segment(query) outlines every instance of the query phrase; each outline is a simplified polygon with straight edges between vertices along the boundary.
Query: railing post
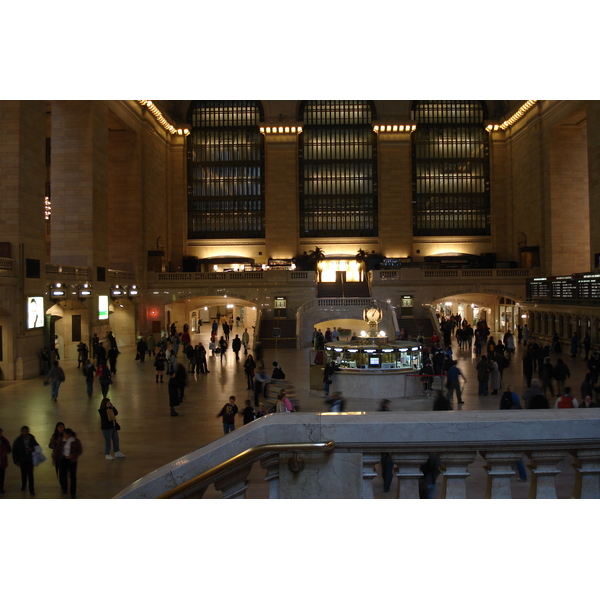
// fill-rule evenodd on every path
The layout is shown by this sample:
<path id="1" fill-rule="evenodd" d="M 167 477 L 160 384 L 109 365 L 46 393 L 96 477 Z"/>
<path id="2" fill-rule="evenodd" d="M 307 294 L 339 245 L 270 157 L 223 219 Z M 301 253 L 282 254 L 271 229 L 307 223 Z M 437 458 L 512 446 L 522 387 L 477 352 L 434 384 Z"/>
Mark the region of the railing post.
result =
<path id="1" fill-rule="evenodd" d="M 485 499 L 511 499 L 510 479 L 515 473 L 513 466 L 522 456 L 521 451 L 482 451 L 481 454 L 487 463 L 484 467 L 488 473 L 487 485 Z"/>
<path id="2" fill-rule="evenodd" d="M 398 486 L 398 499 L 419 499 L 419 482 L 423 475 L 420 466 L 426 462 L 428 458 L 428 453 L 422 452 L 415 452 L 411 453 L 391 453 L 392 459 L 397 468 Z"/>
<path id="3" fill-rule="evenodd" d="M 446 499 L 466 499 L 466 478 L 470 476 L 468 469 L 468 465 L 474 462 L 476 458 L 476 451 L 453 451 L 438 453 L 442 464 L 443 486 L 442 497 Z"/>
<path id="4" fill-rule="evenodd" d="M 576 471 L 576 477 L 573 494 L 573 498 L 590 499 L 596 499 L 600 498 L 600 449 L 580 449 L 571 452 L 576 458 L 576 462 L 573 466 Z"/>
<path id="5" fill-rule="evenodd" d="M 555 476 L 561 472 L 557 467 L 557 464 L 566 457 L 565 452 L 551 450 L 547 451 L 542 450 L 540 451 L 531 451 L 527 453 L 531 460 L 532 481 L 530 491 L 530 498 L 543 499 L 557 499 L 555 481 Z"/>
<path id="6" fill-rule="evenodd" d="M 216 481 L 214 485 L 216 489 L 222 492 L 222 499 L 245 499 L 246 491 L 248 487 L 248 480 L 252 465 L 249 465 L 229 472 L 224 476 Z"/>
<path id="7" fill-rule="evenodd" d="M 261 467 L 268 471 L 264 479 L 269 483 L 269 499 L 279 499 L 279 469 L 280 461 L 279 454 L 275 454 L 262 459 L 260 462 Z"/>
<path id="8" fill-rule="evenodd" d="M 375 467 L 381 460 L 381 453 L 365 453 L 363 453 L 363 458 L 362 465 L 363 463 L 362 476 L 363 480 L 362 491 L 362 499 L 374 499 L 373 486 L 373 481 L 377 474 Z"/>

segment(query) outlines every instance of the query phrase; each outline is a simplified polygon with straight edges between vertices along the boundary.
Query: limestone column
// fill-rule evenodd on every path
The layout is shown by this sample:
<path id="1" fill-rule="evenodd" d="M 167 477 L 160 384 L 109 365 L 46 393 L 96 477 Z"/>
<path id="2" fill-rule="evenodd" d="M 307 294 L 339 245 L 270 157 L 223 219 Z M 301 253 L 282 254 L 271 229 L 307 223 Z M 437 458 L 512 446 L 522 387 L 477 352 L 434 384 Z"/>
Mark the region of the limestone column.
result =
<path id="1" fill-rule="evenodd" d="M 51 147 L 52 165 L 51 169 L 52 201 L 51 257 L 53 263 L 85 267 L 108 267 L 108 227 L 118 227 L 119 214 L 108 214 L 108 109 L 105 101 L 52 101 L 51 107 L 52 115 Z"/>
<path id="2" fill-rule="evenodd" d="M 392 459 L 397 469 L 396 475 L 398 479 L 398 498 L 403 499 L 419 499 L 419 482 L 423 475 L 420 466 L 428 460 L 428 453 L 424 452 L 408 452 L 406 453 L 391 453 Z"/>
<path id="3" fill-rule="evenodd" d="M 381 460 L 381 453 L 363 453 L 363 490 L 362 499 L 373 499 L 374 496 L 373 491 L 373 481 L 377 474 L 375 467 Z"/>
<path id="4" fill-rule="evenodd" d="M 589 216 L 590 256 L 589 258 L 591 267 L 597 267 L 594 260 L 596 254 L 600 254 L 600 229 L 594 225 L 600 221 L 600 102 L 596 101 L 586 101 L 585 106 L 586 112 L 588 165 L 589 183 Z"/>
<path id="5" fill-rule="evenodd" d="M 0 298 L 0 324 L 3 341 L 3 355 L 0 364 L 5 379 L 23 379 L 39 375 L 39 363 L 38 354 L 44 343 L 44 329 L 27 329 L 26 306 L 26 296 L 42 297 L 46 294 L 45 263 L 45 240 L 46 224 L 44 216 L 44 207 L 46 172 L 45 156 L 46 144 L 46 106 L 44 101 L 0 101 L 0 237 L 6 258 L 11 259 L 15 284 L 3 286 Z M 46 300 L 46 306 L 38 307 L 41 319 L 49 305 Z"/>
<path id="6" fill-rule="evenodd" d="M 299 124 L 280 126 L 266 124 L 262 129 L 265 137 L 264 149 L 265 163 L 265 221 L 266 259 L 271 258 L 290 259 L 299 252 L 299 205 L 298 182 L 298 144 Z"/>
<path id="7" fill-rule="evenodd" d="M 516 450 L 511 451 L 490 451 L 480 452 L 485 459 L 487 463 L 484 467 L 488 473 L 488 478 L 485 499 L 512 499 L 510 483 L 510 479 L 515 473 L 513 466 L 522 456 L 520 451 Z"/>
<path id="8" fill-rule="evenodd" d="M 466 480 L 470 475 L 467 467 L 476 460 L 476 451 L 457 451 L 455 452 L 443 452 L 439 454 L 442 463 L 443 485 L 442 497 L 446 499 L 466 499 Z"/>
<path id="9" fill-rule="evenodd" d="M 600 450 L 596 449 L 582 449 L 570 452 L 576 457 L 577 462 L 574 466 L 576 473 L 576 480 L 573 495 L 574 498 L 588 499 L 600 499 Z"/>
<path id="10" fill-rule="evenodd" d="M 388 123 L 379 125 L 378 138 L 378 213 L 379 248 L 382 255 L 389 257 L 407 257 L 412 255 L 413 226 L 412 221 L 412 170 L 410 126 L 402 125 L 403 131 L 399 131 L 400 125 L 395 125 L 396 131 L 387 131 L 388 127 L 393 128 L 395 124 Z"/>
<path id="11" fill-rule="evenodd" d="M 214 485 L 217 490 L 222 492 L 222 499 L 244 499 L 249 483 L 249 478 L 252 465 L 249 464 L 229 472 L 221 478 L 216 481 Z"/>
<path id="12" fill-rule="evenodd" d="M 277 499 L 280 497 L 279 492 L 279 473 L 280 463 L 278 454 L 273 454 L 262 460 L 260 462 L 261 467 L 267 470 L 267 474 L 264 479 L 269 483 L 269 499 Z"/>
<path id="13" fill-rule="evenodd" d="M 560 469 L 557 468 L 557 464 L 565 458 L 565 452 L 559 451 L 550 450 L 546 451 L 532 451 L 527 453 L 531 460 L 532 481 L 530 491 L 530 498 L 543 499 L 557 499 L 556 491 L 555 480 L 556 475 L 560 474 Z"/>

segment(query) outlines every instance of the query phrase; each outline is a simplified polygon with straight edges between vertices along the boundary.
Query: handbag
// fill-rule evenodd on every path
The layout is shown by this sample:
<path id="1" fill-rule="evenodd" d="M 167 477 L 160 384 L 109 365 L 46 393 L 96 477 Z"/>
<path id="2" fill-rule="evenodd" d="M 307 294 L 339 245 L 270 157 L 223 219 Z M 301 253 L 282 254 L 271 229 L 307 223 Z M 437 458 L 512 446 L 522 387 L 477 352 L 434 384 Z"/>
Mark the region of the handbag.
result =
<path id="1" fill-rule="evenodd" d="M 116 421 L 114 422 L 115 424 L 114 429 L 117 431 L 121 430 L 121 426 Z"/>
<path id="2" fill-rule="evenodd" d="M 41 446 L 37 445 L 33 447 L 32 458 L 33 466 L 37 466 L 47 459 L 46 458 L 46 457 L 43 453 Z"/>

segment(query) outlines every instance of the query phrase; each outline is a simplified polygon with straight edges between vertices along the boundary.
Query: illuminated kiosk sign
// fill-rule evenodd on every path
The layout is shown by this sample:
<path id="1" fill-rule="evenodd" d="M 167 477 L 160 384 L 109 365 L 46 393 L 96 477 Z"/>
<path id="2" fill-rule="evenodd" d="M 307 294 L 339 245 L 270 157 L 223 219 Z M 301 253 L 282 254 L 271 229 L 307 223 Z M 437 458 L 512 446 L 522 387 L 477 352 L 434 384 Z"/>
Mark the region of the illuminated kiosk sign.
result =
<path id="1" fill-rule="evenodd" d="M 108 305 L 109 307 L 108 299 L 108 295 L 99 295 L 98 298 L 98 316 L 99 320 L 105 320 L 109 318 L 109 312 Z"/>

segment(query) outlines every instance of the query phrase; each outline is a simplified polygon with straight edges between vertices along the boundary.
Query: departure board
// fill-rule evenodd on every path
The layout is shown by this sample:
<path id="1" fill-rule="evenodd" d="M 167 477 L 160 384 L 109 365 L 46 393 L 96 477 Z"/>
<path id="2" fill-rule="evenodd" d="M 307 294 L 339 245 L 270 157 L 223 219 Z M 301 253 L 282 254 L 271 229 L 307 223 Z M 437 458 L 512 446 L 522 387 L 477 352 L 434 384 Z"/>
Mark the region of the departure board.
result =
<path id="1" fill-rule="evenodd" d="M 568 276 L 561 276 L 541 278 L 532 278 L 527 281 L 527 288 L 528 298 L 535 300 L 567 300 L 600 301 L 600 274 L 596 273 L 581 273 Z"/>
<path id="2" fill-rule="evenodd" d="M 565 276 L 563 277 L 555 277 L 551 279 L 552 298 L 559 299 L 578 299 L 578 287 L 577 278 L 570 276 Z"/>
<path id="3" fill-rule="evenodd" d="M 578 294 L 578 299 L 600 300 L 600 274 L 583 274 L 578 276 L 577 280 Z"/>
<path id="4" fill-rule="evenodd" d="M 536 278 L 528 281 L 529 293 L 529 298 L 536 299 L 542 299 L 551 298 L 551 292 L 550 281 L 546 278 Z"/>

